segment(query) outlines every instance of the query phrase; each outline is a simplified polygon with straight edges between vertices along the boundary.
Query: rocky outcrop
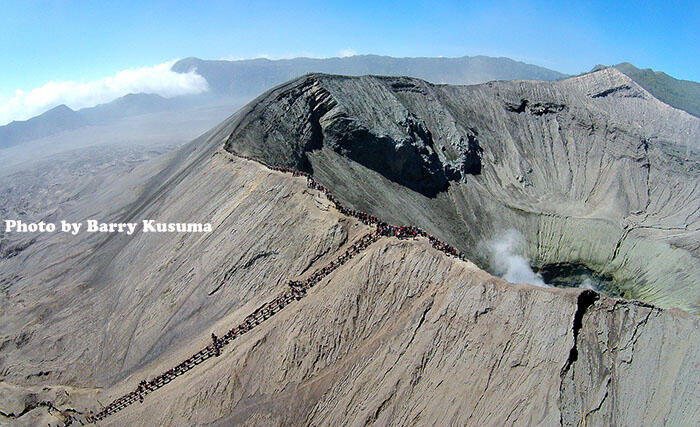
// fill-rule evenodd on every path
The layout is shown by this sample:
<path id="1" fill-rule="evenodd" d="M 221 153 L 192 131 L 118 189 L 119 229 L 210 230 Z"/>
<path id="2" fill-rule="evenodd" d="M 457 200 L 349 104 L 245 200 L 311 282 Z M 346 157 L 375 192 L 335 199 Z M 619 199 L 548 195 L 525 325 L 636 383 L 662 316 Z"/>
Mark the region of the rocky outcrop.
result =
<path id="1" fill-rule="evenodd" d="M 514 228 L 525 234 L 528 244 L 526 255 L 538 266 L 553 264 L 582 265 L 615 280 L 622 294 L 666 307 L 678 307 L 696 314 L 700 309 L 700 266 L 699 257 L 700 201 L 697 185 L 700 169 L 700 121 L 653 98 L 629 78 L 612 68 L 558 82 L 496 82 L 475 86 L 434 85 L 415 79 L 364 76 L 355 78 L 315 74 L 287 83 L 256 99 L 234 124 L 225 149 L 269 162 L 310 171 L 348 204 L 398 223 L 416 224 L 454 243 L 481 266 L 488 265 L 480 244 L 500 230 Z"/>
<path id="2" fill-rule="evenodd" d="M 479 174 L 481 150 L 476 131 L 469 128 L 460 133 L 455 122 L 451 123 L 453 130 L 446 140 L 435 138 L 424 120 L 419 118 L 396 97 L 393 93 L 412 93 L 426 96 L 431 89 L 427 82 L 406 78 L 362 78 L 358 79 L 313 75 L 278 88 L 276 92 L 253 103 L 242 117 L 226 144 L 227 149 L 244 153 L 274 164 L 308 171 L 312 170 L 308 153 L 326 148 L 384 176 L 390 180 L 430 198 L 447 189 L 448 180 L 461 180 L 466 174 Z"/>

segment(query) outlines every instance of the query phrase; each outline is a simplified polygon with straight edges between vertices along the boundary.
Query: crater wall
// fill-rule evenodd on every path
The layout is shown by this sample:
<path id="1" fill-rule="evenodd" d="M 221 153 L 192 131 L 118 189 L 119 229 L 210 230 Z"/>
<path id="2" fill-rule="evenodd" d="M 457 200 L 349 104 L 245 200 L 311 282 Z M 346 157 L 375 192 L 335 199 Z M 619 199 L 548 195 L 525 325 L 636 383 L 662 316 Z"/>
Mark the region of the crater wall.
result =
<path id="1" fill-rule="evenodd" d="M 700 313 L 700 191 L 700 119 L 662 103 L 616 69 L 607 69 L 558 82 L 495 82 L 473 86 L 433 85 L 417 79 L 394 77 L 309 75 L 279 87 L 253 101 L 234 125 L 224 147 L 230 151 L 259 158 L 267 163 L 309 170 L 350 205 L 398 223 L 416 224 L 454 243 L 480 265 L 487 266 L 480 244 L 501 229 L 515 228 L 524 234 L 528 243 L 526 255 L 538 266 L 556 263 L 581 264 L 613 278 L 627 297 L 640 299 L 665 307 L 679 307 L 692 313 Z"/>

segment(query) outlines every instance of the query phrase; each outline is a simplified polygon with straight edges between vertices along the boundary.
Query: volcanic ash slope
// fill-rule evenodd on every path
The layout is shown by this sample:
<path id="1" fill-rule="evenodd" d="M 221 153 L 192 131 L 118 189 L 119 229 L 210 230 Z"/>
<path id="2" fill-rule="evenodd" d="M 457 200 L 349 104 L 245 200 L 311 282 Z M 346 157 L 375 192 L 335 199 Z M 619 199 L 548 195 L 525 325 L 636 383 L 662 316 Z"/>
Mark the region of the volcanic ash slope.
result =
<path id="1" fill-rule="evenodd" d="M 311 172 L 347 204 L 399 224 L 415 224 L 456 245 L 481 267 L 489 262 L 479 243 L 492 239 L 499 231 L 513 228 L 522 232 L 527 242 L 526 255 L 536 266 L 559 265 L 584 265 L 601 274 L 611 276 L 625 295 L 664 307 L 676 307 L 699 314 L 700 308 L 700 119 L 662 103 L 616 69 L 607 69 L 557 82 L 495 82 L 473 86 L 432 85 L 419 79 L 393 77 L 309 75 L 281 86 L 258 98 L 244 110 L 225 146 L 230 151 L 259 158 L 271 164 L 291 166 Z"/>
<path id="2" fill-rule="evenodd" d="M 509 284 L 468 263 L 434 250 L 426 240 L 383 238 L 325 278 L 304 297 L 226 347 L 220 357 L 209 360 L 101 423 L 110 425 L 257 424 L 440 424 L 563 423 L 696 424 L 700 420 L 699 323 L 697 316 L 594 295 L 591 291 L 551 289 Z M 243 116 L 238 115 L 167 158 L 144 165 L 65 214 L 69 222 L 95 218 L 105 221 L 211 221 L 215 231 L 207 234 L 41 235 L 12 256 L 0 260 L 0 282 L 3 288 L 0 310 L 0 421 L 33 425 L 59 421 L 62 413 L 94 411 L 132 389 L 141 381 L 168 370 L 209 343 L 211 332 L 221 335 L 262 304 L 286 289 L 288 280 L 304 278 L 339 255 L 371 228 L 340 214 L 322 193 L 307 188 L 305 179 L 269 170 L 256 162 L 235 158 L 221 148 Z"/>

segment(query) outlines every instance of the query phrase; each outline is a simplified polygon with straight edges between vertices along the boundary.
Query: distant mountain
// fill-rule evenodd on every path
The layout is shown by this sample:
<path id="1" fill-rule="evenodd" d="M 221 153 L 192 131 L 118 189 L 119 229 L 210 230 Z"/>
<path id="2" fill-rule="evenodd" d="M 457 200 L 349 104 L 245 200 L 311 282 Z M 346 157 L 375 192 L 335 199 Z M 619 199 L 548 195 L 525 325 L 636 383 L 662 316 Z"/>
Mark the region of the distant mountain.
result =
<path id="1" fill-rule="evenodd" d="M 621 63 L 614 66 L 617 69 L 628 76 L 658 99 L 674 107 L 685 111 L 697 117 L 700 117 L 700 83 L 686 80 L 682 80 L 676 79 L 662 72 L 654 71 L 650 69 L 640 69 L 629 63 Z"/>
<path id="2" fill-rule="evenodd" d="M 272 87 L 305 74 L 315 72 L 356 76 L 369 74 L 391 76 L 407 76 L 420 78 L 434 83 L 459 84 L 475 84 L 495 80 L 558 80 L 568 76 L 552 70 L 502 57 L 498 58 L 482 56 L 451 58 L 400 58 L 372 55 L 358 55 L 353 57 L 320 59 L 306 58 L 299 58 L 284 60 L 255 59 L 230 61 L 220 60 L 203 60 L 196 58 L 187 58 L 179 61 L 172 66 L 173 71 L 183 73 L 195 70 L 207 80 L 213 92 L 230 96 L 255 96 Z"/>
<path id="3" fill-rule="evenodd" d="M 88 121 L 92 124 L 96 124 L 110 121 L 117 118 L 126 117 L 150 113 L 165 111 L 176 108 L 182 104 L 177 98 L 165 98 L 156 94 L 151 94 L 139 93 L 137 94 L 129 94 L 125 96 L 108 103 L 89 108 L 79 110 L 79 113 Z"/>
<path id="4" fill-rule="evenodd" d="M 9 147 L 16 144 L 27 141 L 51 135 L 58 132 L 75 129 L 84 126 L 88 124 L 84 117 L 68 107 L 62 104 L 40 115 L 25 121 L 14 121 L 4 126 L 0 127 L 0 149 Z"/>
<path id="5" fill-rule="evenodd" d="M 217 97 L 236 98 L 252 98 L 281 83 L 311 72 L 318 72 L 348 75 L 363 75 L 367 74 L 418 77 L 434 83 L 463 84 L 474 84 L 494 80 L 558 80 L 567 76 L 562 73 L 505 58 L 495 58 L 483 56 L 452 58 L 397 58 L 373 55 L 363 55 L 351 57 L 322 59 L 300 58 L 284 60 L 259 59 L 234 61 L 214 61 L 189 58 L 178 61 L 172 68 L 175 72 L 187 72 L 194 69 L 208 81 L 212 93 L 198 96 L 186 96 L 169 99 L 153 94 L 130 94 L 106 104 L 74 111 L 64 105 L 24 122 L 16 122 L 0 127 L 0 149 L 87 125 L 109 124 L 120 118 L 185 108 L 194 108 L 204 105 Z"/>
<path id="6" fill-rule="evenodd" d="M 90 125 L 113 123 L 116 119 L 143 114 L 160 112 L 174 109 L 183 105 L 183 101 L 179 99 L 168 99 L 155 94 L 129 94 L 114 101 L 96 106 L 75 111 L 65 105 L 58 106 L 40 115 L 25 121 L 16 121 L 0 128 L 0 149 L 9 147 L 21 143 Z"/>

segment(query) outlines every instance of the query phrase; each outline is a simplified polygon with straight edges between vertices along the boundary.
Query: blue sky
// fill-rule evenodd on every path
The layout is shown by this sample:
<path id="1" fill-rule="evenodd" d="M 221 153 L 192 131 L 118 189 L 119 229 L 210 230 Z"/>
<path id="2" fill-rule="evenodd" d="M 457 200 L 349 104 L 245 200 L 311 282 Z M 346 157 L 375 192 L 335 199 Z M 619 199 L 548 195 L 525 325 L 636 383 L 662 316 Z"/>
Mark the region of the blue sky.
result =
<path id="1" fill-rule="evenodd" d="M 676 2 L 670 7 L 666 2 L 622 1 L 611 4 L 607 1 L 561 2 L 549 1 L 501 2 L 405 1 L 395 2 L 357 1 L 353 2 L 319 1 L 270 2 L 264 1 L 134 1 L 86 2 L 61 0 L 43 1 L 9 1 L 3 2 L 0 20 L 0 103 L 5 102 L 19 89 L 28 92 L 49 82 L 88 82 L 105 78 L 126 69 L 152 66 L 181 57 L 194 56 L 206 59 L 310 56 L 325 57 L 351 53 L 370 53 L 397 56 L 452 56 L 475 55 L 505 56 L 572 74 L 587 71 L 597 64 L 611 64 L 627 61 L 641 67 L 665 71 L 675 77 L 700 81 L 700 7 L 697 2 Z"/>

